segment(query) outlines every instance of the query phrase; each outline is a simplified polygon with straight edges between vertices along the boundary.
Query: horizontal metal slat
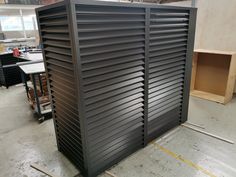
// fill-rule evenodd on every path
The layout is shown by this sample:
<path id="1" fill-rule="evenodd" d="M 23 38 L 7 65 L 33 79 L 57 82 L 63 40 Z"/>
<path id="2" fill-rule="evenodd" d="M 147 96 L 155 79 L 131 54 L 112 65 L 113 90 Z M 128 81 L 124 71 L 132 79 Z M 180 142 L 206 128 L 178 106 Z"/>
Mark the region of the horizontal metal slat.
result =
<path id="1" fill-rule="evenodd" d="M 71 137 L 71 133 L 70 135 L 68 131 L 65 131 L 64 127 L 59 125 L 58 123 L 57 128 L 57 134 L 58 142 L 62 143 L 68 147 L 66 148 L 68 148 L 73 152 L 80 156 L 82 155 L 82 153 L 81 142 L 77 142 L 79 141 Z M 83 158 L 80 158 L 80 160 L 83 160 Z"/>
<path id="2" fill-rule="evenodd" d="M 177 84 L 181 85 L 182 81 L 183 83 L 184 78 L 179 78 L 181 79 L 177 79 L 173 81 L 160 85 L 155 87 L 149 88 L 149 94 L 153 94 L 152 93 L 160 90 L 172 85 Z"/>
<path id="3" fill-rule="evenodd" d="M 87 15 L 87 14 L 91 15 L 89 14 L 98 15 L 119 15 L 117 16 L 122 15 L 126 15 L 133 16 L 131 15 L 135 16 L 138 15 L 142 15 L 146 14 L 143 12 L 141 12 L 137 13 L 139 12 L 134 13 L 130 12 L 121 12 L 123 11 L 116 12 L 112 11 L 114 12 L 110 11 L 112 12 L 103 11 L 99 12 L 100 11 L 89 11 L 82 10 L 78 11 L 75 13 L 80 15 L 83 14 Z"/>
<path id="4" fill-rule="evenodd" d="M 163 45 L 167 45 L 180 42 L 185 42 L 186 44 L 187 40 L 186 38 L 177 38 L 168 40 L 153 42 L 151 40 L 150 44 L 150 47 L 153 47 Z"/>
<path id="5" fill-rule="evenodd" d="M 173 77 L 169 77 L 168 79 L 164 79 L 160 81 L 157 81 L 151 84 L 149 84 L 149 89 L 153 89 L 151 88 L 156 87 L 163 84 L 170 82 L 174 80 L 178 80 L 183 81 L 184 79 L 184 74 L 179 74 L 181 75 L 177 75 Z"/>
<path id="6" fill-rule="evenodd" d="M 80 131 L 80 123 L 78 119 L 77 117 L 77 121 L 75 117 L 71 118 L 70 115 L 69 115 L 65 113 L 67 111 L 62 112 L 64 111 L 60 110 L 61 108 L 57 106 L 54 106 L 55 110 L 54 108 L 54 112 L 56 116 L 57 121 L 63 122 L 68 124 L 74 128 L 75 129 L 79 131 Z"/>
<path id="7" fill-rule="evenodd" d="M 83 56 L 94 55 L 106 53 L 121 51 L 126 50 L 139 48 L 143 48 L 144 46 L 144 42 L 136 42 L 132 43 L 120 44 L 109 45 L 111 46 L 106 46 L 91 48 L 82 49 L 80 50 L 82 58 Z"/>
<path id="8" fill-rule="evenodd" d="M 93 14 L 95 13 L 89 13 L 89 12 L 86 14 L 77 14 L 77 22 L 84 22 L 88 23 L 92 22 L 93 23 L 95 21 L 99 21 L 94 23 L 97 23 L 102 22 L 100 23 L 107 22 L 119 22 L 121 21 L 122 23 L 127 21 L 144 21 L 145 19 L 145 14 L 141 14 L 131 15 L 127 18 L 127 14 L 118 14 L 120 15 L 114 14 L 107 14 L 99 13 Z"/>
<path id="9" fill-rule="evenodd" d="M 126 143 L 125 145 L 125 143 L 120 146 L 114 146 L 114 147 L 109 150 L 111 151 L 101 153 L 94 157 L 95 162 L 94 167 L 97 164 L 100 164 L 101 161 L 106 161 L 106 163 L 108 163 L 107 161 L 108 159 L 114 157 L 112 156 L 117 155 L 117 153 L 123 150 L 126 150 L 127 152 L 127 147 L 139 145 L 143 144 L 142 143 L 142 138 L 138 138 L 138 139 L 127 140 Z"/>
<path id="10" fill-rule="evenodd" d="M 111 115 L 106 117 L 102 117 L 100 120 L 96 119 L 96 117 L 92 119 L 88 119 L 88 122 L 89 126 L 93 127 L 96 126 L 101 125 L 100 122 L 104 122 L 102 123 L 108 122 L 112 120 L 118 120 L 123 119 L 120 117 L 126 117 L 128 115 L 132 114 L 132 112 L 136 109 L 138 110 L 143 109 L 143 104 L 139 103 L 141 104 L 136 104 L 130 105 L 132 104 L 126 104 L 130 107 L 126 107 L 126 109 L 123 105 L 123 107 L 119 107 L 118 109 L 122 109 L 122 111 L 118 111 L 115 113 Z"/>
<path id="11" fill-rule="evenodd" d="M 115 165 L 116 160 L 117 161 L 120 161 L 128 156 L 132 153 L 143 147 L 143 144 L 139 142 L 140 143 L 136 143 L 131 146 L 129 146 L 126 148 L 122 149 L 118 152 L 117 152 L 113 155 L 104 161 L 106 162 L 104 163 L 99 163 L 94 166 L 92 170 L 97 168 L 101 169 L 108 168 L 110 167 L 108 166 Z"/>
<path id="12" fill-rule="evenodd" d="M 174 67 L 180 66 L 185 64 L 185 62 L 184 61 L 180 61 L 180 62 L 168 64 L 169 65 L 164 65 L 160 67 L 156 68 L 158 67 L 150 69 L 149 72 L 152 73 L 163 70 Z"/>
<path id="13" fill-rule="evenodd" d="M 185 52 L 186 51 L 186 47 L 178 47 L 180 48 L 169 49 L 162 51 L 154 52 L 150 52 L 150 57 L 155 57 L 164 55 L 168 55 L 174 53 L 181 52 Z"/>
<path id="14" fill-rule="evenodd" d="M 158 97 L 153 101 L 148 104 L 148 108 L 150 108 L 158 104 L 162 103 L 162 102 L 171 98 L 178 97 L 178 96 L 182 97 L 183 92 L 181 91 L 177 91 L 176 90 L 169 92 L 165 92 L 164 94 L 158 95 Z"/>
<path id="15" fill-rule="evenodd" d="M 79 147 L 81 147 L 81 135 L 80 128 L 79 130 L 76 126 L 76 129 L 73 125 L 72 127 L 73 124 L 69 123 L 68 121 L 64 121 L 63 117 L 57 115 L 56 119 L 55 117 L 56 122 L 55 122 L 57 126 L 61 127 L 64 131 L 65 129 L 65 132 L 70 133 L 70 135 L 76 138 L 78 138 L 78 139 L 80 143 L 75 143 L 78 144 Z"/>
<path id="16" fill-rule="evenodd" d="M 142 132 L 142 127 L 137 127 L 139 128 L 135 128 L 131 130 L 125 134 L 124 134 L 119 137 L 115 137 L 109 141 L 105 141 L 101 142 L 95 146 L 91 146 L 91 149 L 90 147 L 89 151 L 91 154 L 92 155 L 110 148 L 111 147 L 117 144 L 118 145 L 124 140 L 129 138 L 130 136 L 130 138 L 134 137 L 134 138 L 138 136 L 142 135 L 144 134 L 139 132 Z"/>
<path id="17" fill-rule="evenodd" d="M 98 121 L 90 122 L 89 123 L 89 131 L 93 129 L 98 129 L 96 128 L 102 127 L 107 125 L 111 125 L 118 122 L 122 121 L 128 118 L 137 114 L 144 113 L 142 113 L 144 109 L 138 105 L 132 105 L 134 106 L 130 106 L 130 107 L 123 110 L 121 111 L 123 112 L 118 112 L 116 113 L 110 117 L 106 117 Z"/>
<path id="18" fill-rule="evenodd" d="M 66 69 L 74 71 L 73 70 L 73 65 L 70 63 L 69 63 L 62 61 L 54 59 L 48 57 L 46 61 L 46 63 L 48 63 L 53 64 Z"/>
<path id="19" fill-rule="evenodd" d="M 165 60 L 164 60 L 153 62 L 149 64 L 149 68 L 157 68 L 162 66 L 163 65 L 167 65 L 173 63 L 177 63 L 183 61 L 185 61 L 185 58 L 183 57 L 178 57 L 180 58 L 176 58 Z"/>
<path id="20" fill-rule="evenodd" d="M 145 38 L 141 36 L 137 35 L 139 36 L 133 36 L 128 38 L 126 37 L 122 37 L 118 38 L 115 40 L 112 38 L 105 39 L 101 40 L 100 39 L 98 40 L 92 40 L 84 41 L 80 41 L 80 47 L 81 49 L 85 48 L 96 47 L 106 46 L 118 44 L 122 44 L 136 42 L 140 42 L 145 41 Z"/>
<path id="21" fill-rule="evenodd" d="M 136 139 L 142 136 L 142 134 L 140 134 L 141 129 L 137 129 L 135 130 L 128 133 L 130 134 L 126 134 L 128 135 L 122 137 L 121 135 L 121 137 L 111 141 L 107 143 L 105 147 L 104 145 L 100 146 L 92 147 L 89 152 L 90 152 L 91 157 L 92 156 L 96 156 L 95 155 L 104 151 L 109 151 L 112 147 L 116 147 L 121 145 L 125 141 L 131 139 Z"/>
<path id="22" fill-rule="evenodd" d="M 180 24 L 177 23 L 175 24 L 160 24 L 156 25 L 158 24 L 152 25 L 150 25 L 150 29 L 154 29 L 169 28 L 175 28 L 182 27 L 186 27 L 189 25 L 186 23 L 178 23 Z"/>
<path id="23" fill-rule="evenodd" d="M 108 73 L 110 73 L 121 70 L 134 67 L 136 66 L 140 66 L 144 65 L 144 61 L 140 60 L 138 60 L 136 61 L 128 62 L 124 64 L 118 64 L 114 66 L 110 66 L 105 68 L 104 70 L 104 68 L 100 68 L 95 70 L 84 71 L 83 74 L 83 78 L 91 77 L 101 75 Z"/>
<path id="24" fill-rule="evenodd" d="M 59 54 L 51 52 L 46 52 L 46 59 L 47 61 L 47 57 L 62 61 L 70 63 L 72 63 L 72 57 L 67 55 Z"/>
<path id="25" fill-rule="evenodd" d="M 175 52 L 177 53 L 173 53 L 161 56 L 152 57 L 151 56 L 149 60 L 151 64 L 152 63 L 158 61 L 172 59 L 173 58 L 186 57 L 186 52 Z"/>
<path id="26" fill-rule="evenodd" d="M 66 75 L 70 77 L 74 76 L 74 75 L 73 71 L 54 65 L 50 64 L 48 64 L 47 67 L 49 70 L 50 73 L 50 70 L 54 72 L 56 72 L 60 73 L 64 75 Z"/>
<path id="27" fill-rule="evenodd" d="M 72 101 L 73 102 L 77 102 L 76 99 L 75 95 L 71 94 L 71 92 L 66 91 L 59 87 L 55 86 L 51 84 L 51 90 L 60 94 L 66 97 Z"/>
<path id="28" fill-rule="evenodd" d="M 93 104 L 91 104 L 87 106 L 86 105 L 86 110 L 89 111 L 96 109 L 109 104 L 122 99 L 127 97 L 138 93 L 141 93 L 145 90 L 142 88 L 138 88 L 136 89 L 122 93 L 123 94 L 116 95 L 112 97 L 102 100 Z"/>
<path id="29" fill-rule="evenodd" d="M 143 93 L 137 93 L 139 94 L 132 95 L 125 98 L 119 100 L 115 102 L 109 104 L 109 105 L 101 107 L 97 109 L 92 110 L 85 113 L 85 114 L 87 118 L 90 117 L 103 113 L 106 111 L 112 110 L 111 109 L 123 104 L 128 103 L 126 102 L 131 102 L 131 101 L 136 99 L 141 98 L 144 96 Z"/>
<path id="30" fill-rule="evenodd" d="M 126 75 L 131 74 L 136 72 L 141 71 L 143 72 L 144 68 L 143 66 L 137 66 L 135 67 L 134 67 L 122 70 L 122 73 L 121 71 L 117 71 L 110 73 L 105 74 L 97 76 L 98 77 L 93 77 L 85 78 L 84 80 L 84 84 L 85 86 L 93 83 L 96 83 L 110 79 L 116 78 L 117 77 Z"/>
<path id="31" fill-rule="evenodd" d="M 64 34 L 68 34 L 69 33 L 68 26 L 66 25 L 62 26 L 58 26 L 57 28 L 46 26 L 48 27 L 42 27 L 41 30 L 42 32 L 49 33 L 54 34 L 52 33 L 56 34 L 59 33 Z"/>
<path id="32" fill-rule="evenodd" d="M 94 134 L 89 135 L 89 138 L 91 138 L 91 140 L 94 139 L 99 139 L 100 137 L 107 136 L 109 134 L 113 134 L 113 131 L 117 131 L 117 133 L 120 128 L 121 132 L 123 130 L 123 126 L 127 126 L 125 125 L 133 123 L 131 124 L 135 125 L 137 123 L 139 123 L 143 121 L 143 117 L 138 117 L 132 120 L 130 120 L 126 119 L 125 121 L 117 123 L 118 124 L 113 125 L 108 128 L 105 129 L 101 131 L 98 131 Z M 141 132 L 140 133 L 141 135 Z M 115 133 L 114 134 L 115 136 Z"/>
<path id="33" fill-rule="evenodd" d="M 103 81 L 98 82 L 100 83 L 91 84 L 89 85 L 84 87 L 84 91 L 86 92 L 94 90 L 101 88 L 106 87 L 110 85 L 111 85 L 125 81 L 131 79 L 139 77 L 144 75 L 144 73 L 140 71 L 140 72 L 133 73 L 126 76 L 124 76 L 113 78 L 109 80 Z"/>
<path id="34" fill-rule="evenodd" d="M 61 10 L 57 12 L 54 12 L 50 14 L 51 13 L 43 15 L 42 14 L 40 15 L 39 16 L 40 19 L 45 18 L 55 18 L 67 16 L 66 9 L 62 10 L 61 12 Z"/>
<path id="35" fill-rule="evenodd" d="M 173 18 L 180 17 L 188 17 L 189 15 L 189 13 L 152 13 L 151 11 L 151 19 L 153 17 L 157 18 L 158 16 L 159 18 L 164 17 L 164 18 L 167 17 L 171 18 L 172 16 Z"/>
<path id="36" fill-rule="evenodd" d="M 114 19 L 106 20 L 79 20 L 81 19 L 77 20 L 77 23 L 80 24 L 96 24 L 100 23 L 98 24 L 109 23 L 119 22 L 126 23 L 140 22 L 144 22 L 144 19 L 130 19 L 132 20 L 128 19 L 116 19 L 112 20 Z"/>
<path id="37" fill-rule="evenodd" d="M 68 108 L 62 103 L 64 102 L 55 102 L 54 98 L 53 101 L 53 106 L 55 111 L 60 113 L 61 114 L 65 117 L 69 117 L 67 118 L 73 120 L 73 122 L 79 125 L 80 125 L 80 121 L 79 119 L 78 112 L 79 111 L 75 112 Z"/>
<path id="38" fill-rule="evenodd" d="M 98 13 L 127 13 L 132 14 L 141 13 L 145 13 L 145 9 L 143 8 L 131 8 L 123 6 L 113 6 L 109 5 L 109 6 L 104 5 L 102 6 L 91 4 L 92 5 L 86 4 L 79 4 L 75 6 L 76 8 L 76 12 L 89 12 L 97 14 Z"/>
<path id="39" fill-rule="evenodd" d="M 70 150 L 71 154 L 72 152 L 78 160 L 82 160 L 84 158 L 81 158 L 82 154 L 83 153 L 77 150 L 80 148 L 77 148 L 70 143 L 72 142 L 67 139 L 66 140 L 64 135 L 64 137 L 60 136 L 58 137 L 59 141 L 59 144 L 63 146 L 64 147 L 65 147 Z"/>
<path id="40" fill-rule="evenodd" d="M 42 25 L 49 26 L 57 26 L 68 25 L 68 21 L 65 19 L 61 18 L 57 19 L 59 18 L 56 19 L 43 22 L 40 22 L 40 26 L 44 26 Z"/>
<path id="41" fill-rule="evenodd" d="M 65 100 L 60 97 L 54 97 L 59 95 L 58 94 L 54 94 L 56 93 L 52 91 L 51 98 L 52 96 L 53 105 L 56 109 L 54 110 L 57 110 L 58 106 L 59 107 L 65 110 L 66 114 L 72 117 L 74 116 L 76 119 L 78 116 L 78 111 L 76 110 L 76 106 L 75 108 L 72 104 L 69 103 Z"/>
<path id="42" fill-rule="evenodd" d="M 144 84 L 140 82 L 136 83 L 133 84 L 129 85 L 128 85 L 122 88 L 114 90 L 112 90 L 109 92 L 103 93 L 103 94 L 92 97 L 88 98 L 90 99 L 87 98 L 85 104 L 87 105 L 94 104 L 99 101 L 107 99 L 115 96 L 121 94 L 125 93 L 125 92 L 139 88 L 142 88 Z"/>
<path id="43" fill-rule="evenodd" d="M 151 22 L 164 23 L 169 23 L 167 24 L 176 23 L 182 23 L 186 22 L 187 23 L 188 22 L 188 18 L 167 18 L 161 17 L 163 18 L 156 18 L 158 19 L 154 18 L 150 18 L 150 22 L 153 23 Z"/>
<path id="44" fill-rule="evenodd" d="M 173 109 L 174 109 L 180 106 L 182 104 L 180 103 L 173 103 L 172 105 L 170 104 L 171 105 L 167 105 L 163 107 L 162 106 L 162 110 L 158 110 L 158 112 L 152 112 L 152 115 L 149 116 L 148 120 L 151 121 L 154 119 L 155 119 L 164 114 L 172 110 Z"/>
<path id="45" fill-rule="evenodd" d="M 177 33 L 186 32 L 189 30 L 186 28 L 181 28 L 177 29 L 179 28 L 176 29 L 162 30 L 161 31 L 157 30 L 151 30 L 150 33 L 152 35 L 158 35 L 168 33 L 172 33 L 170 34 L 174 33 L 173 34 Z"/>
<path id="46" fill-rule="evenodd" d="M 166 105 L 170 103 L 172 104 L 173 103 L 178 103 L 182 101 L 182 97 L 183 96 L 179 95 L 178 96 L 171 98 L 163 100 L 163 102 L 155 105 L 149 108 L 148 111 L 148 113 L 151 117 L 151 113 Z"/>
<path id="47" fill-rule="evenodd" d="M 75 88 L 73 87 L 68 86 L 70 85 L 65 84 L 62 82 L 59 81 L 61 80 L 51 80 L 51 78 L 49 78 L 49 84 L 53 87 L 58 88 L 62 90 L 70 95 L 71 95 L 75 96 L 76 92 Z"/>
<path id="48" fill-rule="evenodd" d="M 177 70 L 177 71 L 166 73 L 168 74 L 163 75 L 159 75 L 156 77 L 148 77 L 150 78 L 149 80 L 149 84 L 151 84 L 162 80 L 174 77 L 180 77 L 184 76 L 184 70 Z"/>
<path id="49" fill-rule="evenodd" d="M 57 47 L 46 47 L 43 49 L 47 52 L 52 52 L 58 54 L 67 55 L 68 56 L 72 56 L 71 51 L 68 49 Z"/>
<path id="50" fill-rule="evenodd" d="M 77 115 L 78 115 L 78 112 L 77 107 L 72 106 L 66 102 L 60 97 L 56 97 L 53 95 L 51 95 L 52 97 L 53 102 L 56 103 L 57 102 L 63 105 L 63 107 L 67 107 L 68 111 L 69 109 L 71 113 Z"/>
<path id="51" fill-rule="evenodd" d="M 48 33 L 44 34 L 43 33 L 42 38 L 43 40 L 48 39 L 56 40 L 69 41 L 70 40 L 68 35 L 62 34 L 64 35 L 60 34 Z"/>
<path id="52" fill-rule="evenodd" d="M 145 31 L 141 29 L 139 30 L 138 30 L 134 29 L 136 30 L 131 30 L 115 31 L 102 31 L 98 33 L 97 31 L 95 34 L 91 33 L 83 33 L 83 35 L 80 35 L 80 39 L 79 39 L 80 41 L 87 40 L 93 40 L 98 39 L 102 40 L 103 39 L 114 38 L 114 40 L 117 38 L 122 37 L 126 37 L 139 36 L 137 35 L 141 36 L 141 37 L 145 35 Z"/>
<path id="53" fill-rule="evenodd" d="M 119 64 L 135 61 L 143 59 L 144 61 L 144 55 L 142 54 L 138 54 L 136 55 L 132 55 L 127 57 L 117 58 L 113 58 L 112 60 L 108 60 L 96 62 L 85 64 L 83 64 L 83 69 L 81 70 L 85 71 L 94 69 L 103 68 L 109 66 L 113 66 L 117 64 Z"/>
<path id="54" fill-rule="evenodd" d="M 95 56 L 97 57 L 91 56 L 84 56 L 82 59 L 82 64 L 87 63 L 99 61 L 112 59 L 115 58 L 124 57 L 133 55 L 138 54 L 143 54 L 144 52 L 144 48 L 137 48 L 139 49 L 134 49 L 124 50 L 121 52 L 117 51 L 119 52 L 114 52 L 103 54 L 99 54 Z"/>
<path id="55" fill-rule="evenodd" d="M 61 137 L 65 137 L 65 139 L 70 140 L 71 140 L 72 143 L 75 147 L 77 144 L 77 152 L 80 148 L 78 147 L 81 147 L 81 140 L 79 135 L 81 134 L 73 134 L 73 131 L 72 133 L 71 128 L 66 128 L 64 124 L 60 124 L 60 125 L 59 127 L 58 122 L 56 122 L 56 124 L 58 127 L 58 135 L 61 135 Z"/>
<path id="56" fill-rule="evenodd" d="M 154 40 L 163 40 L 177 38 L 186 38 L 187 37 L 187 33 L 183 33 L 177 34 L 179 33 L 175 34 L 177 33 L 173 34 L 169 34 L 167 35 L 165 34 L 166 35 L 161 34 L 157 35 L 156 34 L 154 35 L 150 35 L 150 39 L 151 41 Z"/>
<path id="57" fill-rule="evenodd" d="M 69 98 L 64 94 L 63 94 L 57 90 L 52 90 L 52 92 L 51 92 L 54 97 L 59 97 L 64 100 L 64 102 L 71 106 L 72 107 L 77 107 L 77 102 L 75 102 Z"/>
<path id="58" fill-rule="evenodd" d="M 100 143 L 103 143 L 111 141 L 115 138 L 115 139 L 120 137 L 124 135 L 129 133 L 131 131 L 142 126 L 143 126 L 143 122 L 142 124 L 139 120 L 134 124 L 134 121 L 133 123 L 129 123 L 121 127 L 120 128 L 113 131 L 105 136 L 100 137 L 96 139 L 93 139 L 91 142 L 90 140 L 91 146 L 95 146 Z"/>
<path id="59" fill-rule="evenodd" d="M 87 98 L 102 94 L 110 91 L 114 90 L 130 85 L 140 82 L 142 82 L 144 79 L 141 77 L 140 77 L 130 80 L 115 84 L 111 85 L 113 86 L 108 86 L 104 88 L 99 89 L 94 91 L 92 91 L 85 93 L 85 98 Z"/>
<path id="60" fill-rule="evenodd" d="M 161 45 L 153 47 L 150 47 L 149 50 L 150 54 L 152 52 L 164 50 L 169 49 L 180 48 L 181 47 L 185 47 L 188 45 L 184 42 L 180 43 L 177 43 L 165 45 Z"/>
<path id="61" fill-rule="evenodd" d="M 152 137 L 154 136 L 154 138 L 157 134 L 164 133 L 163 130 L 164 132 L 163 127 L 165 129 L 166 126 L 170 127 L 168 128 L 173 128 L 174 126 L 179 125 L 180 115 L 180 107 L 177 107 L 165 113 L 158 117 L 158 119 L 153 119 L 153 120 L 148 122 L 148 135 Z"/>
<path id="62" fill-rule="evenodd" d="M 141 108 L 143 105 L 143 100 L 142 98 L 138 98 L 138 99 L 133 100 L 129 102 L 127 102 L 112 109 L 104 111 L 105 112 L 100 113 L 95 116 L 86 117 L 88 118 L 86 119 L 91 119 L 93 121 L 98 121 L 98 120 L 116 113 L 120 111 L 122 112 L 122 110 L 128 107 L 135 105 L 139 105 Z"/>
<path id="63" fill-rule="evenodd" d="M 49 40 L 45 40 L 44 39 L 43 44 L 45 47 L 50 46 L 63 48 L 70 49 L 71 48 L 70 44 L 71 43 L 67 41 L 63 41 Z"/>
<path id="64" fill-rule="evenodd" d="M 155 72 L 151 74 L 149 74 L 150 81 L 151 83 L 151 79 L 159 76 L 167 74 L 173 72 L 180 71 L 184 71 L 184 66 L 183 65 L 179 65 L 181 66 L 169 68 L 165 70 Z"/>
<path id="65" fill-rule="evenodd" d="M 142 111 L 144 110 L 140 109 L 139 108 L 139 112 L 135 113 L 137 114 L 131 115 L 131 113 L 128 114 L 130 115 L 126 115 L 113 120 L 108 122 L 106 122 L 99 126 L 99 128 L 97 125 L 95 129 L 90 128 L 89 133 L 88 131 L 90 137 L 91 134 L 92 135 L 102 132 L 105 132 L 103 131 L 110 133 L 108 132 L 113 130 L 111 129 L 116 129 L 117 126 L 122 126 L 120 125 L 125 124 L 139 118 L 143 119 L 143 115 Z"/>
<path id="66" fill-rule="evenodd" d="M 87 29 L 85 25 L 84 26 L 83 28 L 79 28 L 78 31 L 79 33 L 88 32 L 93 32 L 108 31 L 125 30 L 139 29 L 143 29 L 145 28 L 144 25 L 136 24 L 131 25 L 133 26 L 128 26 L 127 24 L 123 24 L 121 23 L 120 25 L 116 23 L 113 24 L 115 25 L 111 24 L 110 24 L 106 26 L 102 25 L 102 27 L 97 25 L 97 27 L 93 28 L 95 26 L 89 25 L 87 25 Z"/>
<path id="67" fill-rule="evenodd" d="M 74 87 L 74 82 L 71 78 L 67 77 L 65 76 L 67 75 L 62 75 L 58 73 L 53 73 L 53 75 L 51 71 L 49 74 L 49 75 L 48 79 L 52 81 L 60 82 L 63 83 L 69 87 L 72 88 Z"/>
<path id="68" fill-rule="evenodd" d="M 149 100 L 150 100 L 154 97 L 156 97 L 161 94 L 166 92 L 172 89 L 177 89 L 178 88 L 180 90 L 184 89 L 182 88 L 183 84 L 184 83 L 178 83 L 167 87 L 164 89 L 158 90 L 160 91 L 155 91 L 152 93 L 150 94 L 149 92 Z"/>

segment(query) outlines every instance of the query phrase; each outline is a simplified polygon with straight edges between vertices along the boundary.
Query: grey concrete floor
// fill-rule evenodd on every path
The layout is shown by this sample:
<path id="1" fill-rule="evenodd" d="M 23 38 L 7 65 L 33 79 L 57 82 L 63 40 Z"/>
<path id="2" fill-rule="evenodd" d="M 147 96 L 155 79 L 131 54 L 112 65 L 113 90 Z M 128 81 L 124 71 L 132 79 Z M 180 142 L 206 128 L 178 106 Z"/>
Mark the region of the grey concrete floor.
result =
<path id="1" fill-rule="evenodd" d="M 184 127 L 177 127 L 156 140 L 145 148 L 140 150 L 113 167 L 109 171 L 119 177 L 202 177 L 206 176 L 215 177 L 236 177 L 236 145 L 232 145 L 208 136 L 195 132 Z M 56 174 L 62 177 L 75 177 L 79 172 L 61 153 L 57 151 L 53 125 L 52 120 L 48 120 L 39 125 L 36 119 L 35 119 L 27 102 L 25 93 L 22 86 L 15 86 L 8 89 L 0 88 L 0 177 L 44 177 L 45 175 L 31 168 L 30 163 L 36 163 L 46 167 Z M 190 98 L 189 122 L 201 125 L 205 127 L 205 131 L 230 139 L 236 142 L 236 97 L 226 106 L 212 102 L 196 98 Z M 101 174 L 100 177 L 108 177 L 108 174 Z"/>

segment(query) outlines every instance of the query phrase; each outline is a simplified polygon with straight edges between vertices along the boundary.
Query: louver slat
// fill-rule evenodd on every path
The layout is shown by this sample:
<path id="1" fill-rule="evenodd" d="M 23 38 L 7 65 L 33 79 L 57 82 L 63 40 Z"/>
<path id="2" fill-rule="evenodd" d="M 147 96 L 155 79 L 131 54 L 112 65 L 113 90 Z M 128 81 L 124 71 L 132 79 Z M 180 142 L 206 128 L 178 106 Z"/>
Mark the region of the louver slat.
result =
<path id="1" fill-rule="evenodd" d="M 50 86 L 55 126 L 57 139 L 58 149 L 67 156 L 82 170 L 84 169 L 83 149 L 82 147 L 80 121 L 77 108 L 78 108 L 77 98 L 75 97 L 76 93 L 74 86 L 75 79 L 74 75 L 73 66 L 71 44 L 69 37 L 68 11 L 64 5 L 60 5 L 57 7 L 55 7 L 50 10 L 46 10 L 38 13 L 38 17 L 40 22 L 41 36 L 42 42 L 44 46 L 44 52 L 46 67 L 48 74 L 49 86 Z"/>
<path id="2" fill-rule="evenodd" d="M 135 24 L 137 27 L 140 23 L 145 21 L 144 11 L 140 14 L 140 10 L 135 9 L 125 12 L 121 9 L 118 10 L 116 7 L 110 7 L 116 11 L 112 14 L 100 12 L 100 7 L 93 7 L 91 10 L 89 6 L 83 5 L 76 6 L 77 17 L 78 33 L 80 40 L 80 53 L 82 65 L 82 73 L 84 80 L 84 90 L 85 102 L 90 103 L 85 109 L 85 114 L 88 124 L 88 129 L 89 147 L 94 148 L 91 158 L 93 162 L 91 167 L 94 169 L 101 168 L 110 164 L 115 158 L 115 156 L 121 156 L 126 154 L 129 149 L 142 146 L 143 138 L 143 133 L 140 128 L 143 128 L 143 111 L 144 101 L 143 97 L 144 67 L 144 46 L 145 36 L 144 25 L 141 29 L 132 28 Z M 124 138 L 136 130 L 140 130 L 136 132 L 138 136 L 128 139 Z M 112 29 L 114 23 L 127 28 L 120 30 Z M 114 145 L 102 150 L 95 148 L 97 147 L 107 146 L 106 143 Z M 91 81 L 101 77 L 108 78 L 104 80 L 94 83 Z M 122 139 L 118 144 L 114 144 L 118 139 Z M 136 115 L 132 114 L 136 108 Z M 130 85 L 134 87 L 129 91 Z M 99 28 L 103 25 L 103 29 Z M 93 25 L 93 30 L 90 29 Z M 79 30 L 82 27 L 83 31 Z M 133 94 L 135 89 L 136 94 Z"/>
<path id="3" fill-rule="evenodd" d="M 150 140 L 159 136 L 161 131 L 166 129 L 166 130 L 179 124 L 181 114 L 176 112 L 177 108 L 179 113 L 183 101 L 184 71 L 187 53 L 187 45 L 188 35 L 187 31 L 188 27 L 188 19 L 189 15 L 187 10 L 164 10 L 160 11 L 157 9 L 151 9 L 150 28 L 149 72 L 149 92 L 148 99 L 149 97 L 148 114 L 148 135 Z M 155 134 L 155 132 L 160 132 Z"/>
<path id="4" fill-rule="evenodd" d="M 76 165 L 84 176 L 94 177 L 137 150 L 145 146 L 154 139 L 187 119 L 189 84 L 190 86 L 191 58 L 193 47 L 194 29 L 196 12 L 194 8 L 173 7 L 143 4 L 136 4 L 79 0 L 70 0 L 37 9 L 37 15 L 46 68 L 50 89 L 58 149 Z"/>

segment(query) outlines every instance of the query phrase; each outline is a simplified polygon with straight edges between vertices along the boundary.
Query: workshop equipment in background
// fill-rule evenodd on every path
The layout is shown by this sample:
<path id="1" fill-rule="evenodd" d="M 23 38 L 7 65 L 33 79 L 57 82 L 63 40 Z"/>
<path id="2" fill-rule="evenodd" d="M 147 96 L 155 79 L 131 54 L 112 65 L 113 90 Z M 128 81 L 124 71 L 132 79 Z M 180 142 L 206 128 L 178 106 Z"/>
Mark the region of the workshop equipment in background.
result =
<path id="1" fill-rule="evenodd" d="M 22 54 L 21 53 L 18 48 L 14 48 L 13 51 L 13 55 L 14 57 L 18 57 Z"/>
<path id="2" fill-rule="evenodd" d="M 39 98 L 39 103 L 42 110 L 46 110 L 50 108 L 50 101 L 48 91 L 47 83 L 46 74 L 40 74 L 40 77 L 37 77 L 36 82 L 37 94 Z M 30 87 L 29 86 L 28 95 L 28 100 L 33 110 L 34 109 L 37 107 L 36 100 L 34 92 L 34 88 Z M 32 77 L 31 80 L 32 82 Z"/>
<path id="3" fill-rule="evenodd" d="M 30 62 L 19 63 L 18 65 L 22 72 L 22 81 L 24 84 L 28 99 L 31 106 L 35 112 L 38 116 L 38 119 L 40 123 L 44 121 L 46 117 L 47 118 L 52 117 L 51 114 L 52 113 L 51 104 L 48 92 L 47 83 L 48 82 L 46 78 L 44 65 L 42 61 L 33 61 L 35 62 Z M 30 75 L 31 80 L 32 84 L 32 87 L 28 86 L 27 80 L 25 78 Z"/>
<path id="4" fill-rule="evenodd" d="M 28 61 L 26 59 L 18 58 L 14 57 L 12 52 L 9 53 L 1 53 L 0 56 L 0 86 L 4 86 L 7 88 L 10 86 L 18 84 L 22 82 L 21 77 L 21 73 L 19 68 L 16 63 Z M 28 80 L 29 80 L 29 77 L 25 78 Z"/>

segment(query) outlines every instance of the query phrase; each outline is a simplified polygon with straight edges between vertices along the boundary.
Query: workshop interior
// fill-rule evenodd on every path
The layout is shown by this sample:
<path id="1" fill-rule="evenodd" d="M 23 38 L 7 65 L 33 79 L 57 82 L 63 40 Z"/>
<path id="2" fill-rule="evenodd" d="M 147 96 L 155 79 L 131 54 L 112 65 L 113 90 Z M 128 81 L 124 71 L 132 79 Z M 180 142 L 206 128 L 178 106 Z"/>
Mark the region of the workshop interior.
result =
<path id="1" fill-rule="evenodd" d="M 236 1 L 206 0 L 0 0 L 0 177 L 47 177 L 174 177 L 236 177 L 236 172 L 236 118 L 236 20 Z"/>

